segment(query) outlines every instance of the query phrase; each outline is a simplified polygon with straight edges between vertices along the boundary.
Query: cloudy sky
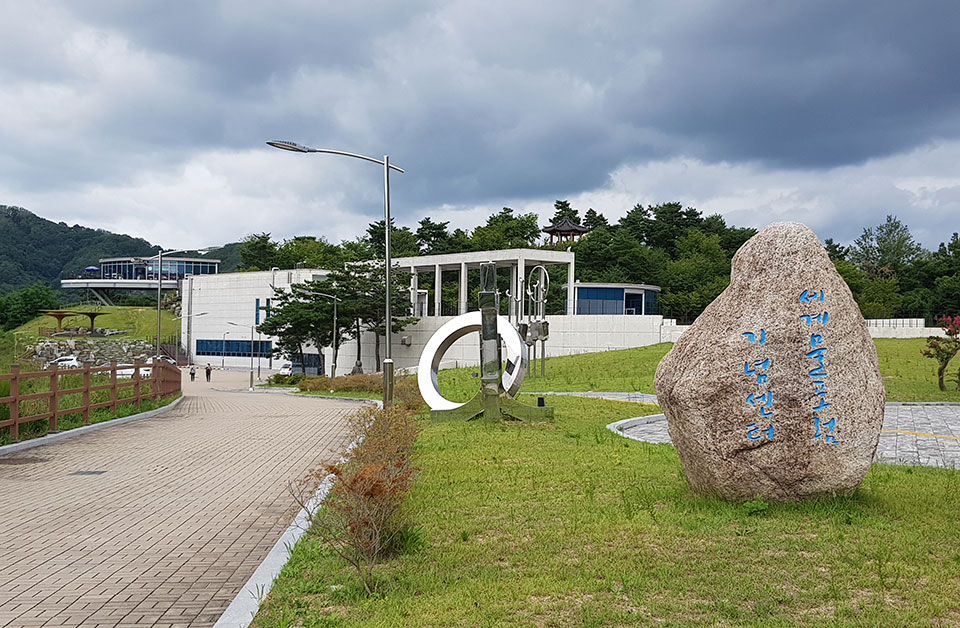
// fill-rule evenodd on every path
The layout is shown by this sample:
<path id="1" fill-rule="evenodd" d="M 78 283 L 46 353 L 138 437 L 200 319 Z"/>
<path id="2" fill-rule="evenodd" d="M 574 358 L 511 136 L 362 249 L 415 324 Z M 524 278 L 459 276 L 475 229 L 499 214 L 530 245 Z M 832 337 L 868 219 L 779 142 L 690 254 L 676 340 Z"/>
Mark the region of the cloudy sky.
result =
<path id="1" fill-rule="evenodd" d="M 49 219 L 128 233 L 174 248 L 221 244 L 263 231 L 277 239 L 312 233 L 334 242 L 355 237 L 382 214 L 382 169 L 370 163 L 337 156 L 290 153 L 267 147 L 265 140 L 282 139 L 390 159 L 407 172 L 391 176 L 392 208 L 398 224 L 414 227 L 424 215 L 470 229 L 504 205 L 550 218 L 554 199 L 569 199 L 581 212 L 592 206 L 614 222 L 634 205 L 675 201 L 724 216 L 729 224 L 758 227 L 781 220 L 803 220 L 822 237 L 846 242 L 895 213 L 929 249 L 960 229 L 960 39 L 960 3 L 898 0 L 776 2 L 725 0 L 474 1 L 330 2 L 322 0 L 84 1 L 0 0 L 0 204 L 21 206 Z"/>

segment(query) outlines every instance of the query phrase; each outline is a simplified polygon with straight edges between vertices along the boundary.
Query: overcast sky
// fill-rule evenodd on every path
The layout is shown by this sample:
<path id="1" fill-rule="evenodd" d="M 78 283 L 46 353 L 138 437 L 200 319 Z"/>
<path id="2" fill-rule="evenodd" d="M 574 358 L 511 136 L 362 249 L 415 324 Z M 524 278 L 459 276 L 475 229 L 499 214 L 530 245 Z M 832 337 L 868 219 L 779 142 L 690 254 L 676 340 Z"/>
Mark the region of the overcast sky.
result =
<path id="1" fill-rule="evenodd" d="M 960 3 L 869 0 L 860 2 L 622 1 L 329 2 L 318 0 L 0 1 L 0 204 L 22 206 L 46 218 L 140 236 L 169 248 L 218 245 L 264 231 L 280 239 L 308 233 L 336 241 L 355 238 L 383 214 L 382 170 L 375 164 L 337 156 L 289 153 L 267 147 L 265 140 L 282 139 L 389 159 L 407 172 L 391 176 L 392 211 L 398 224 L 413 227 L 424 215 L 470 229 L 503 206 L 538 213 L 546 225 L 555 199 L 569 199 L 581 212 L 592 206 L 614 222 L 634 205 L 675 201 L 726 217 L 728 224 L 758 227 L 781 220 L 801 220 L 823 237 L 848 242 L 894 213 L 928 249 L 960 229 Z"/>

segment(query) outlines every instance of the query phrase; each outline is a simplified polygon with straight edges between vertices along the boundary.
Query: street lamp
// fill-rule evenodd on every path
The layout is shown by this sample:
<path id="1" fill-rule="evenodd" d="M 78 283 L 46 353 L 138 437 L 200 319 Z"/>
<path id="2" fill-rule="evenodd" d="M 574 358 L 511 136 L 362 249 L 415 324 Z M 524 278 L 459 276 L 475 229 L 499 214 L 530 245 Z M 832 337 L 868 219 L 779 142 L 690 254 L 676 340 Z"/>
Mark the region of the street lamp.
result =
<path id="1" fill-rule="evenodd" d="M 330 149 L 322 149 L 307 147 L 293 142 L 274 140 L 266 143 L 276 148 L 289 151 L 303 153 L 327 153 L 356 158 L 382 165 L 384 169 L 384 204 L 385 226 L 385 279 L 386 295 L 385 299 L 386 321 L 386 357 L 383 363 L 383 398 L 386 405 L 392 404 L 393 397 L 394 367 L 392 356 L 392 320 L 390 302 L 391 239 L 390 200 L 390 181 L 389 177 L 391 169 L 404 173 L 403 169 L 390 164 L 388 155 L 384 155 L 382 160 L 353 153 Z"/>
<path id="2" fill-rule="evenodd" d="M 336 378 L 336 367 L 338 351 L 338 338 L 337 313 L 337 303 L 342 300 L 334 295 L 318 292 L 316 294 L 333 300 L 333 325 L 332 348 L 332 354 L 331 377 Z"/>
<path id="3" fill-rule="evenodd" d="M 251 344 L 250 349 L 250 360 L 249 383 L 249 391 L 254 391 L 254 352 L 255 330 L 256 324 L 250 326 L 250 340 Z M 228 325 L 240 327 L 245 327 L 247 326 L 228 321 Z"/>
<path id="4" fill-rule="evenodd" d="M 176 360 L 179 366 L 179 351 L 181 343 L 181 326 L 177 329 Z M 173 319 L 174 321 L 181 320 L 189 318 L 202 316 L 207 314 L 207 312 L 201 312 L 184 316 L 182 315 Z M 188 363 L 189 361 L 189 351 L 188 353 Z"/>
<path id="5" fill-rule="evenodd" d="M 161 313 L 162 272 L 162 265 L 163 255 L 191 251 L 195 249 L 184 249 L 164 251 L 161 246 L 158 255 L 143 259 L 148 260 L 158 259 L 156 279 L 158 283 L 157 298 L 157 328 L 155 354 L 156 358 L 160 356 Z M 196 250 L 197 254 L 204 255 L 216 247 L 207 247 L 207 248 Z"/>
<path id="6" fill-rule="evenodd" d="M 230 331 L 225 331 L 222 335 L 221 363 L 221 369 L 223 370 L 225 366 L 225 339 L 226 335 L 229 335 Z"/>

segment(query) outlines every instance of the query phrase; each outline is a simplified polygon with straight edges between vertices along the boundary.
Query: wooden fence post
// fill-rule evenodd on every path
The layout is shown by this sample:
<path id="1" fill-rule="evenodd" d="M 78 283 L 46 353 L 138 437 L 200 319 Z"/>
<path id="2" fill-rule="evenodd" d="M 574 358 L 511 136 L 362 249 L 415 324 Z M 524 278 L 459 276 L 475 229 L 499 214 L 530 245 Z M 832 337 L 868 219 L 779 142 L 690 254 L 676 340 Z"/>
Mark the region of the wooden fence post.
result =
<path id="1" fill-rule="evenodd" d="M 90 412 L 89 408 L 90 402 L 90 387 L 91 383 L 90 364 L 89 362 L 85 362 L 83 366 L 83 386 L 84 390 L 82 396 L 82 413 L 84 425 L 89 425 L 90 417 Z"/>
<path id="2" fill-rule="evenodd" d="M 158 358 L 154 358 L 153 363 L 152 376 L 153 380 L 153 398 L 155 401 L 159 401 L 161 394 L 161 390 L 163 379 L 164 370 L 163 366 L 167 364 Z"/>
<path id="3" fill-rule="evenodd" d="M 134 404 L 137 410 L 140 411 L 140 368 L 142 364 L 139 359 L 135 359 L 134 364 L 134 372 L 132 378 L 133 382 Z"/>
<path id="4" fill-rule="evenodd" d="M 9 407 L 9 412 L 10 418 L 13 422 L 10 428 L 11 439 L 14 443 L 19 442 L 19 381 L 20 367 L 16 363 L 11 366 L 11 375 L 13 376 L 10 382 L 10 395 L 13 400 Z"/>
<path id="5" fill-rule="evenodd" d="M 111 360 L 111 378 L 110 399 L 111 403 L 110 407 L 111 411 L 114 416 L 117 414 L 118 406 L 118 387 L 117 364 L 117 360 Z"/>
<path id="6" fill-rule="evenodd" d="M 48 410 L 51 414 L 49 421 L 49 428 L 48 433 L 58 433 L 58 399 L 59 377 L 59 365 L 54 363 L 50 377 L 50 395 L 48 403 Z"/>

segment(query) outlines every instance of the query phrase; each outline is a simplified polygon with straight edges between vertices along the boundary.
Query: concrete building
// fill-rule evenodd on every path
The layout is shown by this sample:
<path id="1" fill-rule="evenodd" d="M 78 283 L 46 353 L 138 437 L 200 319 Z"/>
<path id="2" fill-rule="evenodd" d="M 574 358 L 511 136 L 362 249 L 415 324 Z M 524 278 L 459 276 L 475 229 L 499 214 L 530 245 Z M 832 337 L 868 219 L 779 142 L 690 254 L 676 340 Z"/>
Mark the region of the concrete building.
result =
<path id="1" fill-rule="evenodd" d="M 478 309 L 476 304 L 469 301 L 471 272 L 485 262 L 495 262 L 501 269 L 509 269 L 510 295 L 525 294 L 529 272 L 537 265 L 566 265 L 568 284 L 578 288 L 566 293 L 564 309 L 571 315 L 548 316 L 551 334 L 547 344 L 547 356 L 563 355 L 654 344 L 661 341 L 662 318 L 654 313 L 658 287 L 641 284 L 574 283 L 575 259 L 573 252 L 529 249 L 514 249 L 400 258 L 394 260 L 401 269 L 410 272 L 410 311 L 421 320 L 393 336 L 393 357 L 397 368 L 412 368 L 417 364 L 423 347 L 437 329 L 458 314 Z M 250 368 L 252 354 L 254 369 L 277 368 L 277 360 L 269 358 L 275 338 L 255 334 L 251 344 L 250 328 L 259 324 L 267 315 L 274 294 L 271 285 L 286 289 L 293 283 L 325 278 L 328 272 L 318 269 L 298 269 L 188 277 L 182 283 L 183 314 L 182 327 L 183 348 L 196 363 L 233 368 Z M 355 339 L 342 343 L 337 361 L 338 375 L 348 374 L 359 357 L 366 373 L 376 370 L 374 334 L 367 332 L 361 335 L 359 356 Z M 454 344 L 445 355 L 444 366 L 462 366 L 479 362 L 478 342 L 469 336 Z M 332 363 L 332 348 L 306 347 L 308 369 L 315 371 Z M 449 282 L 457 283 L 458 302 L 455 312 L 442 312 L 440 296 Z M 509 311 L 502 313 L 514 321 L 528 318 L 529 300 L 510 300 Z M 422 275 L 429 275 L 428 281 L 421 284 Z M 381 359 L 385 355 L 381 338 Z M 192 316 L 203 311 L 205 316 Z"/>
<path id="2" fill-rule="evenodd" d="M 115 290 L 146 290 L 156 292 L 160 281 L 162 290 L 177 290 L 184 279 L 199 275 L 216 275 L 219 270 L 220 259 L 169 256 L 163 258 L 162 268 L 158 268 L 158 260 L 134 257 L 103 258 L 99 260 L 99 267 L 94 270 L 99 273 L 99 277 L 92 276 L 61 280 L 61 289 L 86 289 L 105 305 L 113 305 L 108 292 Z"/>
<path id="3" fill-rule="evenodd" d="M 269 271 L 196 275 L 183 279 L 181 287 L 181 346 L 191 360 L 198 364 L 210 363 L 216 367 L 250 368 L 252 357 L 254 368 L 279 368 L 271 354 L 275 338 L 254 332 L 251 345 L 251 328 L 261 323 L 269 314 L 274 296 L 273 286 L 287 290 L 291 284 L 324 279 L 327 274 L 327 270 L 317 269 L 278 270 Z M 307 358 L 307 365 L 314 369 L 319 368 L 319 355 L 314 347 L 309 350 L 316 359 Z"/>

